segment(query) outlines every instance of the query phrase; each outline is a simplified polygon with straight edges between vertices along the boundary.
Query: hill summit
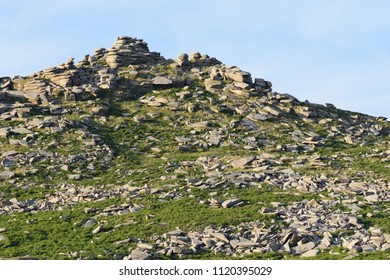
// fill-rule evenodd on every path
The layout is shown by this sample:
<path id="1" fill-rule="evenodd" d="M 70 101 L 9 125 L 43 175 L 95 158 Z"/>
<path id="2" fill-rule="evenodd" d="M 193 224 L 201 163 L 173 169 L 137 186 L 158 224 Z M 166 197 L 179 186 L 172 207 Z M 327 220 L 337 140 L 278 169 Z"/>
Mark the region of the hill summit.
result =
<path id="1" fill-rule="evenodd" d="M 271 88 L 271 83 L 257 78 L 253 84 L 250 73 L 242 71 L 237 67 L 227 67 L 216 59 L 199 53 L 193 53 L 189 56 L 181 53 L 176 60 L 166 59 L 156 52 L 150 52 L 147 44 L 143 40 L 129 37 L 118 37 L 113 46 L 107 50 L 103 48 L 96 49 L 93 55 L 87 55 L 75 65 L 73 58 L 60 65 L 40 71 L 29 77 L 1 78 L 2 99 L 12 98 L 37 103 L 59 101 L 76 101 L 92 99 L 99 94 L 108 90 L 118 98 L 123 99 L 135 98 L 147 92 L 158 89 L 181 88 L 185 86 L 194 86 L 202 84 L 206 90 L 216 91 L 225 89 L 247 96 L 250 92 L 255 93 L 263 92 Z"/>
<path id="2" fill-rule="evenodd" d="M 99 48 L 76 63 L 72 58 L 62 64 L 37 72 L 30 76 L 1 77 L 0 85 L 0 258 L 82 259 L 273 258 L 277 259 L 312 258 L 338 259 L 365 258 L 388 259 L 390 255 L 389 201 L 390 197 L 390 124 L 386 119 L 338 109 L 332 104 L 321 105 L 299 100 L 288 94 L 274 92 L 270 81 L 252 75 L 236 66 L 227 66 L 217 59 L 201 53 L 181 54 L 175 59 L 166 59 L 157 52 L 151 52 L 144 40 L 128 37 L 119 37 L 110 49 Z"/>

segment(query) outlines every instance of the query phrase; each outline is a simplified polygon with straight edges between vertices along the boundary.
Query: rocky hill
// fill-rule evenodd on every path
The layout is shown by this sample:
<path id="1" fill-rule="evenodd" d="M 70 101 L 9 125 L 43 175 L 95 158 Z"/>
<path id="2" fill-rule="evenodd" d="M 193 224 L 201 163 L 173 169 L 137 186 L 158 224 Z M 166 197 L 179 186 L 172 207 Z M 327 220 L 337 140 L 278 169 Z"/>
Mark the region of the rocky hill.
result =
<path id="1" fill-rule="evenodd" d="M 338 109 L 332 104 L 323 105 L 300 101 L 293 96 L 272 91 L 272 82 L 257 78 L 235 66 L 227 66 L 215 58 L 197 53 L 179 55 L 177 59 L 166 59 L 157 52 L 151 52 L 143 40 L 127 37 L 119 37 L 110 49 L 99 48 L 76 64 L 73 58 L 62 64 L 25 77 L 0 77 L 0 258 L 74 259 L 175 259 L 179 258 L 210 259 L 261 258 L 389 259 L 390 255 L 390 136 L 390 124 L 386 119 Z"/>

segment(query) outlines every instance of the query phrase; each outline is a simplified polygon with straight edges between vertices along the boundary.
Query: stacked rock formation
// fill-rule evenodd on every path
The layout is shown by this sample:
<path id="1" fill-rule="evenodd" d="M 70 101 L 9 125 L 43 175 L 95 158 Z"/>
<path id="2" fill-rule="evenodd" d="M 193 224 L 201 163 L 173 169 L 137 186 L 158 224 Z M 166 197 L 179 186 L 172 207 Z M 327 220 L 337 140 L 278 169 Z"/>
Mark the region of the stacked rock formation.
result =
<path id="1" fill-rule="evenodd" d="M 207 54 L 202 55 L 198 52 L 195 52 L 190 54 L 190 56 L 187 55 L 189 54 L 184 53 L 180 54 L 176 60 L 175 62 L 178 67 L 187 67 L 191 68 L 196 67 L 202 67 L 200 68 L 206 67 L 210 67 L 216 65 L 222 64 L 220 61 L 213 57 L 210 58 Z"/>
<path id="2" fill-rule="evenodd" d="M 118 37 L 112 48 L 109 49 L 106 57 L 106 61 L 108 65 L 112 68 L 124 67 L 129 65 L 150 64 L 154 64 L 165 60 L 158 52 L 150 52 L 146 42 L 140 39 L 128 37 Z"/>
<path id="3" fill-rule="evenodd" d="M 85 55 L 77 64 L 72 57 L 66 62 L 39 72 L 27 77 L 16 77 L 12 79 L 8 77 L 1 78 L 0 85 L 3 93 L 0 97 L 2 99 L 8 98 L 29 101 L 37 104 L 55 101 L 57 102 L 93 99 L 103 91 L 109 90 L 116 98 L 125 99 L 133 98 L 138 95 L 157 89 L 164 89 L 198 85 L 200 80 L 206 90 L 217 93 L 229 92 L 239 96 L 246 97 L 253 95 L 266 93 L 271 90 L 271 83 L 257 78 L 253 84 L 251 74 L 241 70 L 237 67 L 228 67 L 215 58 L 195 51 L 189 55 L 185 53 L 180 54 L 176 60 L 166 59 L 157 52 L 149 51 L 148 44 L 141 39 L 129 37 L 117 37 L 113 46 L 107 50 L 103 48 L 96 49 L 92 55 Z"/>

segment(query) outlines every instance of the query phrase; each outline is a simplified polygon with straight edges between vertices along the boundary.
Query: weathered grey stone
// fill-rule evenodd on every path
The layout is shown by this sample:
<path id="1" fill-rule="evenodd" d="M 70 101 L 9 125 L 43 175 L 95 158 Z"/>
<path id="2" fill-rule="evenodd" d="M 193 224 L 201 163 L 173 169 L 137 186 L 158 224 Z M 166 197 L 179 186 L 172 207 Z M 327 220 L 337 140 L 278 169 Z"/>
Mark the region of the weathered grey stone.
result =
<path id="1" fill-rule="evenodd" d="M 9 130 L 11 129 L 7 128 L 0 128 L 0 137 L 4 137 L 4 138 L 8 137 L 9 133 Z"/>
<path id="2" fill-rule="evenodd" d="M 215 241 L 213 239 L 209 238 L 202 238 L 201 240 L 205 246 L 207 248 L 211 248 L 215 245 Z"/>
<path id="3" fill-rule="evenodd" d="M 147 243 L 138 243 L 137 246 L 138 248 L 143 249 L 152 250 L 154 248 L 153 244 Z"/>
<path id="4" fill-rule="evenodd" d="M 197 129 L 206 129 L 208 126 L 208 121 L 204 121 L 200 122 L 189 124 L 190 127 Z"/>
<path id="5" fill-rule="evenodd" d="M 201 58 L 202 57 L 200 53 L 198 52 L 193 52 L 195 53 L 191 53 L 189 59 L 190 62 L 195 62 Z"/>
<path id="6" fill-rule="evenodd" d="M 250 92 L 246 90 L 236 89 L 230 89 L 228 90 L 234 94 L 234 95 L 244 98 L 249 98 L 251 94 L 250 93 Z"/>
<path id="7" fill-rule="evenodd" d="M 274 107 L 268 106 L 266 106 L 261 109 L 263 110 L 271 114 L 271 115 L 278 116 L 281 114 L 281 111 L 277 109 Z"/>
<path id="8" fill-rule="evenodd" d="M 37 104 L 48 103 L 48 101 L 47 97 L 45 93 L 33 92 L 27 92 L 23 95 L 25 95 L 26 99 L 33 103 Z"/>
<path id="9" fill-rule="evenodd" d="M 364 198 L 369 202 L 374 203 L 379 202 L 379 196 L 374 194 L 373 195 L 369 195 Z"/>
<path id="10" fill-rule="evenodd" d="M 11 171 L 2 171 L 0 174 L 0 179 L 7 180 L 13 178 L 15 175 L 15 173 Z"/>
<path id="11" fill-rule="evenodd" d="M 90 219 L 82 226 L 85 227 L 89 227 L 93 226 L 98 222 L 94 219 Z"/>
<path id="12" fill-rule="evenodd" d="M 140 39 L 128 37 L 118 37 L 112 48 L 109 49 L 105 55 L 105 59 L 110 68 L 114 68 L 123 67 L 131 65 L 150 64 L 158 63 L 164 61 L 164 57 L 161 57 L 159 53 L 149 51 L 147 44 Z"/>
<path id="13" fill-rule="evenodd" d="M 154 107 L 158 107 L 162 106 L 162 103 L 161 102 L 153 101 L 149 101 L 147 104 L 150 106 Z"/>
<path id="14" fill-rule="evenodd" d="M 266 121 L 268 118 L 268 116 L 264 114 L 254 114 L 252 113 L 248 115 L 247 118 L 253 121 Z"/>
<path id="15" fill-rule="evenodd" d="M 160 76 L 156 76 L 158 77 L 153 78 L 152 82 L 154 85 L 163 86 L 172 85 L 172 80 L 165 77 Z"/>
<path id="16" fill-rule="evenodd" d="M 297 106 L 299 107 L 294 107 L 294 111 L 298 114 L 305 117 L 316 117 L 317 115 L 317 113 L 313 111 L 308 107 L 304 106 Z"/>
<path id="17" fill-rule="evenodd" d="M 230 165 L 234 168 L 241 168 L 251 163 L 255 158 L 256 157 L 250 156 L 246 156 L 248 157 L 243 157 L 238 159 L 231 162 L 230 161 Z"/>
<path id="18" fill-rule="evenodd" d="M 69 174 L 68 177 L 70 180 L 80 180 L 81 179 L 81 175 L 79 174 Z"/>
<path id="19" fill-rule="evenodd" d="M 348 240 L 344 238 L 342 238 L 342 245 L 344 248 L 351 249 L 358 243 L 359 243 L 359 240 L 355 239 L 350 239 Z"/>
<path id="20" fill-rule="evenodd" d="M 6 96 L 10 98 L 15 99 L 22 101 L 27 101 L 25 95 L 24 97 L 25 92 L 18 90 L 9 90 L 6 92 Z"/>
<path id="21" fill-rule="evenodd" d="M 102 231 L 103 227 L 103 225 L 99 225 L 99 226 L 95 228 L 92 232 L 92 234 L 96 234 Z"/>
<path id="22" fill-rule="evenodd" d="M 18 127 L 11 129 L 12 134 L 13 133 L 20 134 L 32 134 L 34 133 L 30 130 L 24 127 Z"/>
<path id="23" fill-rule="evenodd" d="M 256 89 L 261 90 L 267 89 L 271 89 L 272 85 L 272 83 L 261 78 L 255 78 L 254 84 Z"/>
<path id="24" fill-rule="evenodd" d="M 169 102 L 168 105 L 168 109 L 172 110 L 173 111 L 178 111 L 182 109 L 183 109 L 183 107 L 181 103 L 177 102 Z"/>
<path id="25" fill-rule="evenodd" d="M 247 83 L 238 82 L 234 82 L 233 85 L 236 87 L 243 89 L 248 90 L 252 88 L 252 85 Z"/>
<path id="26" fill-rule="evenodd" d="M 372 234 L 377 235 L 381 235 L 383 232 L 383 230 L 379 228 L 375 227 L 370 227 L 369 230 Z"/>
<path id="27" fill-rule="evenodd" d="M 240 238 L 239 242 L 237 244 L 238 247 L 249 248 L 253 247 L 258 245 L 258 243 L 252 241 L 245 238 Z"/>
<path id="28" fill-rule="evenodd" d="M 8 157 L 4 157 L 0 162 L 1 165 L 5 167 L 10 167 L 15 165 L 15 161 L 12 159 Z"/>
<path id="29" fill-rule="evenodd" d="M 356 139 L 355 141 L 354 137 L 347 135 L 349 136 L 345 136 L 344 139 L 344 141 L 349 144 L 354 144 L 356 143 Z"/>
<path id="30" fill-rule="evenodd" d="M 176 60 L 177 65 L 181 66 L 179 67 L 187 66 L 189 65 L 188 54 L 184 53 L 180 54 L 179 54 L 178 58 Z"/>
<path id="31" fill-rule="evenodd" d="M 217 207 L 221 206 L 221 205 L 223 201 L 222 199 L 215 197 L 213 197 L 209 199 L 210 205 L 212 207 Z"/>
<path id="32" fill-rule="evenodd" d="M 175 94 L 175 95 L 181 99 L 186 99 L 192 96 L 192 93 L 188 91 L 182 91 Z"/>
<path id="33" fill-rule="evenodd" d="M 240 199 L 236 198 L 234 199 L 230 199 L 225 201 L 221 204 L 223 208 L 229 208 L 241 205 L 243 205 L 244 202 Z"/>
<path id="34" fill-rule="evenodd" d="M 187 111 L 190 113 L 192 113 L 198 110 L 199 108 L 197 104 L 191 103 L 186 103 L 185 108 L 186 106 Z"/>
<path id="35" fill-rule="evenodd" d="M 212 236 L 216 238 L 221 241 L 226 242 L 224 243 L 229 243 L 229 239 L 222 233 L 215 232 L 211 234 L 213 235 Z"/>
<path id="36" fill-rule="evenodd" d="M 219 90 L 223 89 L 224 86 L 222 82 L 221 81 L 217 81 L 210 79 L 205 79 L 204 81 L 206 90 L 212 92 L 216 92 L 214 91 Z"/>
<path id="37" fill-rule="evenodd" d="M 366 245 L 362 245 L 361 248 L 362 252 L 369 253 L 367 252 L 372 252 L 376 250 L 375 246 L 374 246 L 370 244 L 364 244 Z"/>
<path id="38" fill-rule="evenodd" d="M 294 248 L 291 248 L 293 254 L 301 254 L 310 250 L 314 248 L 315 248 L 316 244 L 313 242 L 307 242 L 307 243 L 293 247 Z"/>
<path id="39" fill-rule="evenodd" d="M 318 255 L 319 254 L 319 250 L 317 249 L 314 249 L 310 250 L 302 254 L 301 257 L 305 257 L 303 258 L 310 257 L 314 257 Z"/>
<path id="40" fill-rule="evenodd" d="M 238 71 L 230 72 L 230 71 L 225 73 L 226 76 L 236 82 L 246 83 L 250 84 L 252 83 L 252 79 L 250 73 L 242 71 Z"/>
<path id="41" fill-rule="evenodd" d="M 129 256 L 130 259 L 135 260 L 145 260 L 149 258 L 150 258 L 151 254 L 139 248 L 135 248 L 137 249 L 132 250 L 131 254 Z"/>
<path id="42" fill-rule="evenodd" d="M 297 246 L 297 243 L 299 240 L 298 234 L 295 231 L 289 230 L 283 238 L 282 237 L 281 243 L 284 244 L 288 243 L 290 247 Z"/>
<path id="43" fill-rule="evenodd" d="M 220 136 L 210 136 L 208 140 L 207 140 L 211 145 L 218 146 L 220 144 L 221 140 L 222 140 Z"/>
<path id="44" fill-rule="evenodd" d="M 381 250 L 382 251 L 390 251 L 390 243 L 386 243 L 382 245 Z"/>
<path id="45" fill-rule="evenodd" d="M 107 107 L 101 106 L 96 106 L 91 109 L 91 112 L 94 114 L 103 116 L 107 115 L 109 111 Z"/>

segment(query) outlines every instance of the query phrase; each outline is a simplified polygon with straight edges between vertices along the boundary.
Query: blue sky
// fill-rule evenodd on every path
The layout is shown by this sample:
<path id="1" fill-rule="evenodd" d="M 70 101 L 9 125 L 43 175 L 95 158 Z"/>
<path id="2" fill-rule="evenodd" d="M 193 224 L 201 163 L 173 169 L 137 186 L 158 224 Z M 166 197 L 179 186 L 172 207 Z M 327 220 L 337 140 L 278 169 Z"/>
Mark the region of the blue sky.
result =
<path id="1" fill-rule="evenodd" d="M 2 55 L 0 66 L 0 76 L 26 75 L 63 62 L 72 56 L 78 60 L 98 47 L 110 48 L 117 36 L 126 35 L 145 39 L 152 51 L 159 51 L 165 58 L 176 58 L 179 53 L 198 51 L 217 58 L 227 65 L 237 65 L 243 70 L 251 72 L 253 77 L 261 77 L 273 82 L 275 92 L 294 94 L 298 99 L 322 104 L 329 102 L 340 108 L 372 115 L 390 117 L 390 1 L 373 0 L 369 1 L 336 0 L 297 0 L 293 1 L 281 0 L 266 1 L 258 0 L 170 0 L 160 1 L 144 0 L 140 1 L 124 0 L 20 0 L 16 1 L 0 0 L 0 51 Z"/>

